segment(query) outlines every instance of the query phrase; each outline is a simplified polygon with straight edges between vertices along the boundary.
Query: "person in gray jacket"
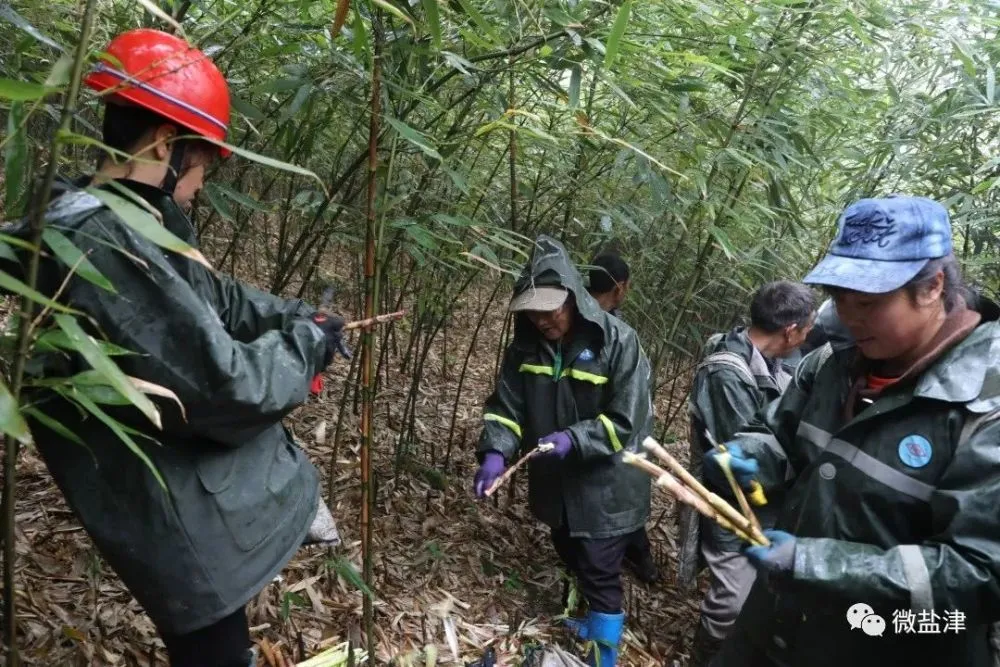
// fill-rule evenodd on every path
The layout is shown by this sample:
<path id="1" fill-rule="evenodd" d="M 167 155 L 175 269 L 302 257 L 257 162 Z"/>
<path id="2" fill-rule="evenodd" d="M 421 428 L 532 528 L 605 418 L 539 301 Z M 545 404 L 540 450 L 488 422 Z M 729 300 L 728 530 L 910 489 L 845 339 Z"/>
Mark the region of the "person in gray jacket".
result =
<path id="1" fill-rule="evenodd" d="M 765 284 L 753 295 L 750 306 L 750 325 L 714 335 L 705 346 L 703 359 L 696 370 L 689 403 L 691 416 L 690 463 L 695 474 L 700 473 L 702 457 L 713 448 L 705 435 L 706 429 L 719 443 L 728 440 L 754 419 L 755 415 L 780 396 L 791 379 L 780 360 L 798 348 L 810 333 L 815 315 L 815 298 L 811 289 L 800 283 L 780 281 Z M 754 580 L 755 570 L 741 553 L 739 541 L 712 521 L 702 520 L 698 514 L 686 511 L 681 514 L 682 537 L 679 559 L 679 584 L 690 588 L 701 560 L 707 564 L 711 576 L 709 586 L 701 605 L 701 617 L 696 631 L 690 666 L 704 667 L 715 653 L 735 620 Z M 761 519 L 766 523 L 771 514 L 768 507 L 760 509 Z"/>

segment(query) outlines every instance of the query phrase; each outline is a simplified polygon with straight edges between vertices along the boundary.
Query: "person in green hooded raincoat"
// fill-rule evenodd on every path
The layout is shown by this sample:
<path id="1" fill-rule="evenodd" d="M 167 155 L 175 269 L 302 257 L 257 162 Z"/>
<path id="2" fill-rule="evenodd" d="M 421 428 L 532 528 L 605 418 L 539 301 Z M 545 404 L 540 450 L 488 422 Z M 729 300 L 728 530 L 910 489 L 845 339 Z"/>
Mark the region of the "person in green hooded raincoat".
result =
<path id="1" fill-rule="evenodd" d="M 570 619 L 570 624 L 582 638 L 595 641 L 598 648 L 587 657 L 592 665 L 614 666 L 625 619 L 622 607 L 621 569 L 625 550 L 648 520 L 650 504 L 650 479 L 644 472 L 622 462 L 622 451 L 635 448 L 651 432 L 650 365 L 632 328 L 601 309 L 585 288 L 563 245 L 548 236 L 539 236 L 534 245 L 531 258 L 517 281 L 509 310 L 515 314 L 513 342 L 507 348 L 496 387 L 484 406 L 484 428 L 478 444 L 479 468 L 475 477 L 475 493 L 481 498 L 508 465 L 543 442 L 552 448 L 533 457 L 528 464 L 530 510 L 549 528 L 556 551 L 570 572 L 576 576 L 589 607 L 587 619 Z"/>
<path id="2" fill-rule="evenodd" d="M 221 150 L 208 139 L 223 139 L 230 106 L 225 79 L 208 58 L 181 39 L 155 30 L 134 30 L 115 38 L 85 82 L 105 94 L 104 143 L 128 159 L 104 158 L 90 189 L 60 181 L 45 214 L 46 225 L 73 243 L 114 289 L 106 289 L 50 252 L 43 257 L 38 273 L 38 289 L 87 315 L 79 320 L 87 333 L 131 352 L 115 358 L 125 374 L 171 391 L 183 406 L 156 397 L 163 427 L 159 431 L 136 408 L 124 407 L 84 382 L 69 396 L 32 387 L 33 379 L 80 376 L 91 369 L 84 356 L 42 346 L 30 363 L 27 396 L 34 409 L 30 419 L 33 439 L 57 485 L 104 558 L 153 620 L 164 642 L 173 667 L 245 667 L 254 663 L 244 605 L 273 579 L 304 541 L 339 542 L 331 516 L 318 494 L 318 473 L 280 420 L 306 400 L 315 377 L 340 353 L 348 353 L 341 337 L 343 319 L 322 315 L 301 301 L 282 299 L 255 289 L 185 256 L 159 247 L 123 220 L 125 214 L 156 221 L 143 207 L 154 209 L 166 230 L 197 249 L 194 228 L 184 211 L 202 186 L 205 169 Z M 101 414 L 145 437 L 132 438 L 162 479 L 162 486 L 147 465 L 121 442 L 119 427 Z M 4 234 L 28 238 L 26 223 L 4 227 Z M 16 274 L 25 267 L 9 261 L 3 268 Z"/>
<path id="3" fill-rule="evenodd" d="M 933 200 L 900 196 L 856 201 L 845 209 L 828 253 L 804 281 L 826 288 L 854 342 L 838 350 L 828 344 L 804 357 L 787 391 L 729 444 L 733 469 L 743 486 L 757 478 L 767 491 L 786 491 L 775 529 L 765 532 L 771 545 L 746 547 L 745 553 L 758 570 L 757 580 L 713 667 L 830 666 L 872 667 L 890 665 L 992 667 L 997 637 L 992 626 L 1000 620 L 1000 395 L 1000 323 L 970 307 L 952 246 L 952 231 L 947 211 Z M 719 490 L 726 488 L 714 455 L 705 458 L 705 471 Z"/>

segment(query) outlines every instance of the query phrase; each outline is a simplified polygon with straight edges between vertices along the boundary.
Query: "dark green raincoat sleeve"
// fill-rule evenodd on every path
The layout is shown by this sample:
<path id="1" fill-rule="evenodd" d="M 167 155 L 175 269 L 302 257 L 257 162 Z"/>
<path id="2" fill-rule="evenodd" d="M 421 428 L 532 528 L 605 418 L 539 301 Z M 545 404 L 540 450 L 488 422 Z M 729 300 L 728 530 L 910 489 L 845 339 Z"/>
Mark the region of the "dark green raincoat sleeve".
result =
<path id="1" fill-rule="evenodd" d="M 518 370 L 521 363 L 520 355 L 513 346 L 509 346 L 505 353 L 500 374 L 493 393 L 489 396 L 485 404 L 483 413 L 484 425 L 477 448 L 477 453 L 480 458 L 491 450 L 501 453 L 508 463 L 516 458 L 521 442 L 525 411 L 525 400 L 522 375 Z"/>
<path id="2" fill-rule="evenodd" d="M 649 434 L 652 414 L 650 387 L 651 366 L 634 332 L 629 329 L 612 349 L 610 361 L 610 396 L 597 418 L 580 421 L 567 429 L 574 442 L 575 450 L 582 459 L 586 460 L 613 455 L 627 446 L 636 438 L 642 438 Z"/>
<path id="3" fill-rule="evenodd" d="M 756 385 L 751 386 L 736 371 L 725 368 L 714 369 L 710 367 L 702 370 L 695 382 L 692 399 L 705 426 L 712 434 L 717 442 L 724 442 L 732 438 L 754 420 L 760 407 L 757 397 L 759 393 Z"/>
<path id="4" fill-rule="evenodd" d="M 172 389 L 186 408 L 186 421 L 167 403 L 163 403 L 163 425 L 177 433 L 194 433 L 231 447 L 245 443 L 247 433 L 272 425 L 306 399 L 311 378 L 321 369 L 325 348 L 324 333 L 308 319 L 288 317 L 281 328 L 270 329 L 246 343 L 235 339 L 210 302 L 179 275 L 161 251 L 110 216 L 104 228 L 109 241 L 145 264 L 141 264 L 89 235 L 74 234 L 74 242 L 115 286 L 116 293 L 109 292 L 80 279 L 73 279 L 67 300 L 91 315 L 108 338 L 139 355 L 119 357 L 119 363 L 127 374 Z M 229 303 L 229 310 L 249 307 Z"/>
<path id="5" fill-rule="evenodd" d="M 992 421 L 978 430 L 964 445 L 959 446 L 930 500 L 932 512 L 932 537 L 919 544 L 902 544 L 886 550 L 870 545 L 831 539 L 798 539 L 796 546 L 794 577 L 797 584 L 884 608 L 900 608 L 963 611 L 968 626 L 1000 621 L 1000 515 L 995 504 L 1000 492 L 1000 421 Z"/>
<path id="6" fill-rule="evenodd" d="M 311 318 L 317 311 L 301 300 L 285 299 L 243 283 L 229 276 L 216 274 L 213 278 L 220 307 L 220 316 L 233 338 L 242 341 L 251 341 L 268 331 L 275 329 L 284 330 L 295 318 Z"/>
<path id="7" fill-rule="evenodd" d="M 798 366 L 793 380 L 779 399 L 773 401 L 744 428 L 734 435 L 733 440 L 743 448 L 744 453 L 754 457 L 759 462 L 760 470 L 757 478 L 766 492 L 785 488 L 790 480 L 794 478 L 805 462 L 796 454 L 795 439 L 803 411 L 810 394 L 815 375 L 829 355 L 822 348 L 807 355 Z"/>

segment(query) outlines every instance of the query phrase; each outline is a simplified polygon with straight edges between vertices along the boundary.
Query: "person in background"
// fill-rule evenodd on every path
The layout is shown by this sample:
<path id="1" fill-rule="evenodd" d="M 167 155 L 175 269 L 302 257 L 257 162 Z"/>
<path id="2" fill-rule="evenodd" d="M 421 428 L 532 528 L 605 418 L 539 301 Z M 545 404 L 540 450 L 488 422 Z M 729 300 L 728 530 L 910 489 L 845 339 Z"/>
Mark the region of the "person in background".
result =
<path id="1" fill-rule="evenodd" d="M 515 316 L 513 340 L 505 352 L 500 377 L 483 411 L 484 427 L 476 450 L 480 465 L 473 480 L 476 495 L 482 499 L 509 464 L 544 443 L 548 448 L 528 461 L 529 505 L 533 515 L 550 528 L 552 542 L 565 567 L 576 577 L 589 607 L 587 618 L 567 621 L 580 637 L 597 643 L 587 658 L 591 665 L 614 666 L 625 621 L 621 572 L 625 549 L 644 526 L 650 511 L 650 477 L 622 461 L 626 447 L 634 451 L 651 430 L 650 365 L 634 331 L 622 321 L 605 313 L 583 287 L 582 279 L 561 243 L 543 235 L 536 240 L 530 259 L 516 283 L 509 309 Z"/>
<path id="2" fill-rule="evenodd" d="M 946 209 L 930 199 L 898 196 L 857 201 L 846 208 L 838 222 L 838 233 L 827 253 L 804 281 L 826 289 L 854 342 L 844 350 L 825 346 L 805 357 L 783 397 L 733 439 L 731 467 L 745 488 L 755 480 L 769 493 L 785 492 L 775 529 L 766 531 L 771 546 L 746 547 L 745 554 L 758 570 L 757 580 L 713 667 L 943 665 L 992 666 L 998 638 L 991 627 L 1000 620 L 1000 448 L 1000 384 L 996 359 L 1000 353 L 1000 328 L 993 313 L 974 311 L 952 248 L 952 229 Z M 714 454 L 706 458 L 705 471 L 719 490 L 725 485 Z"/>
<path id="3" fill-rule="evenodd" d="M 630 284 L 630 266 L 613 250 L 604 250 L 597 254 L 591 262 L 588 291 L 603 310 L 622 320 L 621 308 L 627 295 Z M 635 540 L 626 547 L 624 565 L 641 581 L 648 584 L 657 582 L 660 575 L 651 548 L 645 526 L 635 534 Z"/>
<path id="4" fill-rule="evenodd" d="M 258 290 L 180 254 L 166 251 L 133 229 L 95 193 L 134 199 L 155 210 L 166 230 L 196 248 L 195 230 L 185 212 L 203 185 L 206 168 L 229 151 L 212 142 L 226 138 L 230 105 L 227 81 L 208 57 L 179 37 L 142 28 L 116 36 L 84 83 L 103 94 L 103 143 L 118 152 L 103 159 L 91 186 L 60 183 L 45 215 L 49 227 L 58 227 L 115 289 L 98 287 L 53 255 L 45 255 L 38 273 L 39 290 L 87 314 L 86 331 L 133 353 L 116 357 L 123 373 L 174 392 L 183 407 L 161 400 L 162 429 L 155 428 L 138 410 L 83 391 L 67 395 L 28 386 L 28 400 L 46 419 L 30 418 L 34 442 L 67 501 L 100 552 L 157 626 L 172 667 L 246 667 L 255 663 L 244 605 L 270 583 L 304 542 L 339 542 L 330 512 L 318 493 L 318 473 L 282 423 L 282 418 L 306 400 L 313 381 L 339 353 L 346 356 L 342 318 L 323 315 L 299 300 L 286 300 Z M 93 372 L 81 356 L 55 352 L 32 358 L 32 379 Z M 79 408 L 85 396 L 90 409 L 108 412 L 131 433 L 163 482 L 119 439 L 120 428 Z M 31 233 L 24 222 L 4 227 L 4 233 L 25 238 Z M 6 262 L 4 269 L 23 274 L 23 260 Z"/>
<path id="5" fill-rule="evenodd" d="M 713 449 L 705 434 L 706 429 L 718 443 L 728 441 L 754 419 L 755 415 L 780 396 L 791 378 L 779 361 L 803 344 L 810 332 L 816 312 L 814 294 L 810 288 L 800 283 L 777 281 L 760 286 L 750 301 L 750 327 L 738 327 L 711 337 L 705 347 L 703 358 L 695 372 L 689 403 L 691 421 L 690 464 L 693 474 L 700 474 L 702 458 Z M 683 588 L 691 588 L 701 561 L 708 565 L 710 584 L 703 600 L 689 664 L 693 667 L 704 667 L 713 656 L 735 620 L 755 578 L 755 570 L 740 551 L 741 542 L 711 521 L 703 520 L 698 514 L 685 510 L 681 515 L 682 534 L 679 559 L 679 582 Z M 762 518 L 766 523 L 769 513 L 762 510 Z"/>
<path id="6" fill-rule="evenodd" d="M 627 295 L 630 285 L 630 271 L 629 266 L 615 251 L 605 250 L 596 255 L 591 262 L 588 291 L 604 311 L 616 317 L 621 318 L 621 308 Z"/>

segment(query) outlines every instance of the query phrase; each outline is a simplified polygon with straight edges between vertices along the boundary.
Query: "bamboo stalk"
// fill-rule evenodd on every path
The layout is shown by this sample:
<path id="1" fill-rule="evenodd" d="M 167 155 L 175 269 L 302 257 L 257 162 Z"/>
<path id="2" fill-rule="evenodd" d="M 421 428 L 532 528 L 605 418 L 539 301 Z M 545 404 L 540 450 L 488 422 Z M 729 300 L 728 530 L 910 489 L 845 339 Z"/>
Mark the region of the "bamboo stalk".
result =
<path id="1" fill-rule="evenodd" d="M 731 523 L 753 537 L 755 541 L 765 545 L 770 544 L 760 529 L 755 529 L 753 523 L 722 498 L 709 490 L 682 465 L 651 437 L 647 437 L 643 443 L 643 447 L 654 454 L 660 460 L 666 464 L 668 468 L 682 480 L 685 485 L 699 495 Z"/>
<path id="2" fill-rule="evenodd" d="M 519 468 L 535 455 L 549 451 L 555 446 L 550 443 L 544 443 L 539 445 L 520 458 L 515 464 L 510 467 L 498 478 L 493 483 L 485 493 L 485 497 L 489 497 L 498 489 L 510 479 Z"/>
<path id="3" fill-rule="evenodd" d="M 733 533 L 742 539 L 753 544 L 759 544 L 758 540 L 752 537 L 748 533 L 734 525 L 729 521 L 715 508 L 704 499 L 683 484 L 667 471 L 642 456 L 626 451 L 623 455 L 623 461 L 642 470 L 654 478 L 655 484 L 668 490 L 680 501 L 692 507 L 702 515 L 717 522 L 720 527 Z"/>
<path id="4" fill-rule="evenodd" d="M 31 254 L 26 278 L 28 286 L 33 289 L 37 286 L 40 257 L 40 244 L 45 224 L 44 214 L 60 162 L 63 145 L 63 135 L 69 131 L 76 108 L 80 88 L 82 71 L 89 50 L 88 46 L 94 19 L 96 0 L 87 0 L 81 17 L 79 38 L 74 55 L 69 87 L 64 98 L 59 130 L 54 134 L 48 163 L 40 189 L 34 194 L 29 217 L 29 242 L 36 250 Z M 14 586 L 14 571 L 16 558 L 15 525 L 16 466 L 19 447 L 17 440 L 8 436 L 5 440 L 4 480 L 2 502 L 4 511 L 3 524 L 3 585 L 3 607 L 4 611 L 3 636 L 7 649 L 7 667 L 16 667 L 21 663 L 16 642 L 16 592 Z M 19 403 L 32 336 L 31 328 L 36 304 L 29 295 L 22 298 L 16 353 L 11 376 L 11 392 Z"/>
<path id="5" fill-rule="evenodd" d="M 369 317 L 364 319 L 350 322 L 344 325 L 344 330 L 346 331 L 371 327 L 371 326 L 401 319 L 406 315 L 406 310 L 400 310 L 395 312 L 382 314 L 373 317 Z"/>
<path id="6" fill-rule="evenodd" d="M 378 143 L 380 128 L 381 67 L 382 31 L 380 11 L 376 8 L 372 15 L 373 48 L 368 155 L 368 174 L 366 212 L 366 233 L 364 271 L 366 284 L 364 310 L 366 319 L 374 317 L 376 308 L 376 205 L 378 158 Z M 361 523 L 363 579 L 370 590 L 374 590 L 372 551 L 372 514 L 374 506 L 374 488 L 371 476 L 371 451 L 373 444 L 373 358 L 374 330 L 366 327 L 362 335 L 362 358 L 360 370 L 362 377 L 362 404 L 361 425 L 362 439 L 360 455 L 362 498 L 361 509 Z M 363 619 L 368 655 L 375 655 L 374 617 L 371 596 L 363 595 Z"/>

